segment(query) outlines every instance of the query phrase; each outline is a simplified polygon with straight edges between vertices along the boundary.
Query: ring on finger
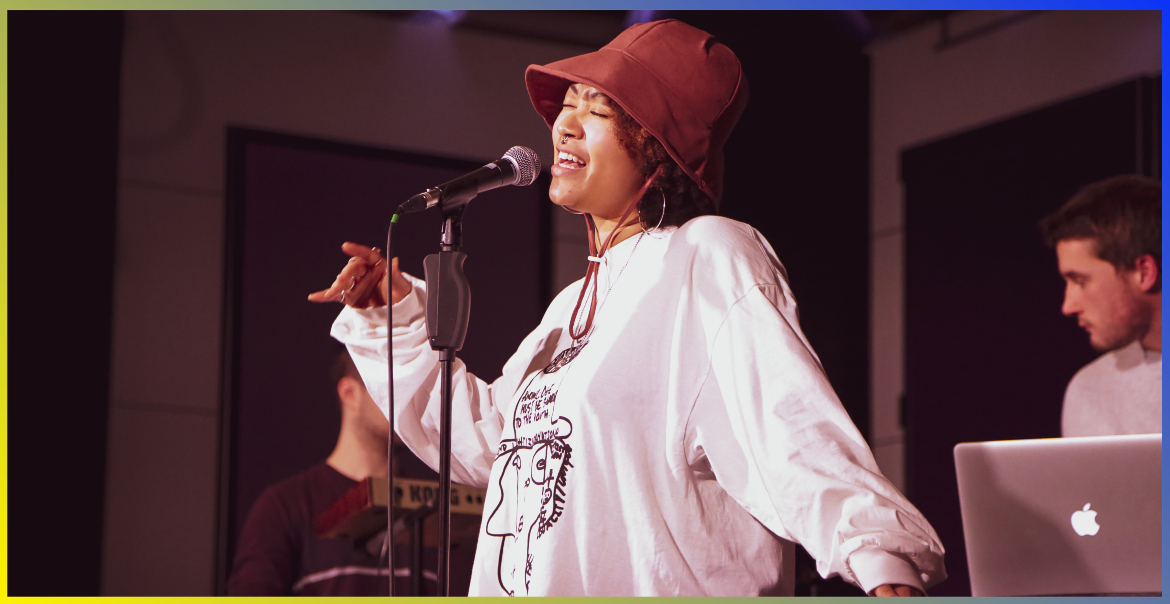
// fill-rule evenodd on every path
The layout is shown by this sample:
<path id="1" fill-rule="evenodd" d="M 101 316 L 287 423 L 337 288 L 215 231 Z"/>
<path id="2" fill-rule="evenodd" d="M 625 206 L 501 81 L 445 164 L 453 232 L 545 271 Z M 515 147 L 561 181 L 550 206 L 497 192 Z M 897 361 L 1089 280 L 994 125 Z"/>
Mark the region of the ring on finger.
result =
<path id="1" fill-rule="evenodd" d="M 352 290 L 356 287 L 357 281 L 356 277 L 351 277 L 351 286 L 347 289 Z"/>
<path id="2" fill-rule="evenodd" d="M 346 292 L 344 289 L 341 294 L 340 302 L 344 304 L 345 302 Z"/>

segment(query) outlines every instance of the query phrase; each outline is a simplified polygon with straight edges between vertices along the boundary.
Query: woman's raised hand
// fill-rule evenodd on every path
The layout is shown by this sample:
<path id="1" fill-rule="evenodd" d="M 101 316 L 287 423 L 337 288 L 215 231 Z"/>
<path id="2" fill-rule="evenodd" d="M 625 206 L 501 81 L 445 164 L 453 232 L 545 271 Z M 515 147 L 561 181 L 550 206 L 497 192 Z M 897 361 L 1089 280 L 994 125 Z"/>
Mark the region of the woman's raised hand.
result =
<path id="1" fill-rule="evenodd" d="M 310 294 L 307 299 L 312 302 L 340 302 L 359 309 L 386 305 L 386 262 L 378 248 L 372 248 L 346 241 L 342 246 L 342 251 L 351 257 L 329 288 Z M 394 258 L 390 263 L 393 285 L 392 302 L 397 303 L 410 293 L 411 285 L 398 269 L 398 259 Z"/>

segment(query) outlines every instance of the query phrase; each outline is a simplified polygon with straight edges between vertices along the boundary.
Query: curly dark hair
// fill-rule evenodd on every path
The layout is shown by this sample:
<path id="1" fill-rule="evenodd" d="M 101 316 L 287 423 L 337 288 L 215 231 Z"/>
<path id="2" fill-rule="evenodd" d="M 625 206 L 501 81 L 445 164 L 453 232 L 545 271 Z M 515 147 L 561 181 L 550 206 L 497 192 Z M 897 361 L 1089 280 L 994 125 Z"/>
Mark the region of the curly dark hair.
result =
<path id="1" fill-rule="evenodd" d="M 1154 258 L 1159 271 L 1153 294 L 1161 291 L 1161 182 L 1150 178 L 1136 175 L 1120 175 L 1087 185 L 1081 189 L 1058 211 L 1044 218 L 1040 224 L 1045 243 L 1051 248 L 1064 239 L 1092 239 L 1097 257 L 1112 264 L 1119 270 L 1132 270 L 1138 258 L 1148 254 Z"/>
<path id="2" fill-rule="evenodd" d="M 697 216 L 717 213 L 714 202 L 679 166 L 667 152 L 663 145 L 622 108 L 613 102 L 615 113 L 615 131 L 619 142 L 638 166 L 643 177 L 648 178 L 661 166 L 661 170 L 638 204 L 638 212 L 644 228 L 654 228 L 661 221 L 661 226 L 679 226 Z M 663 200 L 665 196 L 665 216 L 663 216 Z"/>

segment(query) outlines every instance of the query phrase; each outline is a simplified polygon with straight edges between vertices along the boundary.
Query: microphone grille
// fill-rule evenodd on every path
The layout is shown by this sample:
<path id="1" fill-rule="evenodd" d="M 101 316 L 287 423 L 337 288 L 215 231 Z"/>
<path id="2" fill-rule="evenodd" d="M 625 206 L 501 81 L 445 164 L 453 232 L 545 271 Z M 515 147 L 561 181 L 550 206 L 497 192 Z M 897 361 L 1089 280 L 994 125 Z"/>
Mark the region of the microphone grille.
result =
<path id="1" fill-rule="evenodd" d="M 539 157 L 532 149 L 521 146 L 514 146 L 505 153 L 504 157 L 510 159 L 517 169 L 516 179 L 513 184 L 520 186 L 526 186 L 532 184 L 541 170 Z"/>

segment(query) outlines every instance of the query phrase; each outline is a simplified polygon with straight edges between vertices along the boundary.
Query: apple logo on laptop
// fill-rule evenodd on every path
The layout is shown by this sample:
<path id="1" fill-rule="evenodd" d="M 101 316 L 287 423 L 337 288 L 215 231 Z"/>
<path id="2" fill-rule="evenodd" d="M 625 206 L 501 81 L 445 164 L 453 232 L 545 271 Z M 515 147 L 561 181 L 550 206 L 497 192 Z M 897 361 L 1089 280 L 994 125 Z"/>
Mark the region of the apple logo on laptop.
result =
<path id="1" fill-rule="evenodd" d="M 1086 503 L 1082 509 L 1073 513 L 1071 519 L 1072 526 L 1075 532 L 1081 536 L 1092 536 L 1098 533 L 1100 526 L 1095 519 L 1097 512 L 1090 510 L 1090 504 Z"/>

